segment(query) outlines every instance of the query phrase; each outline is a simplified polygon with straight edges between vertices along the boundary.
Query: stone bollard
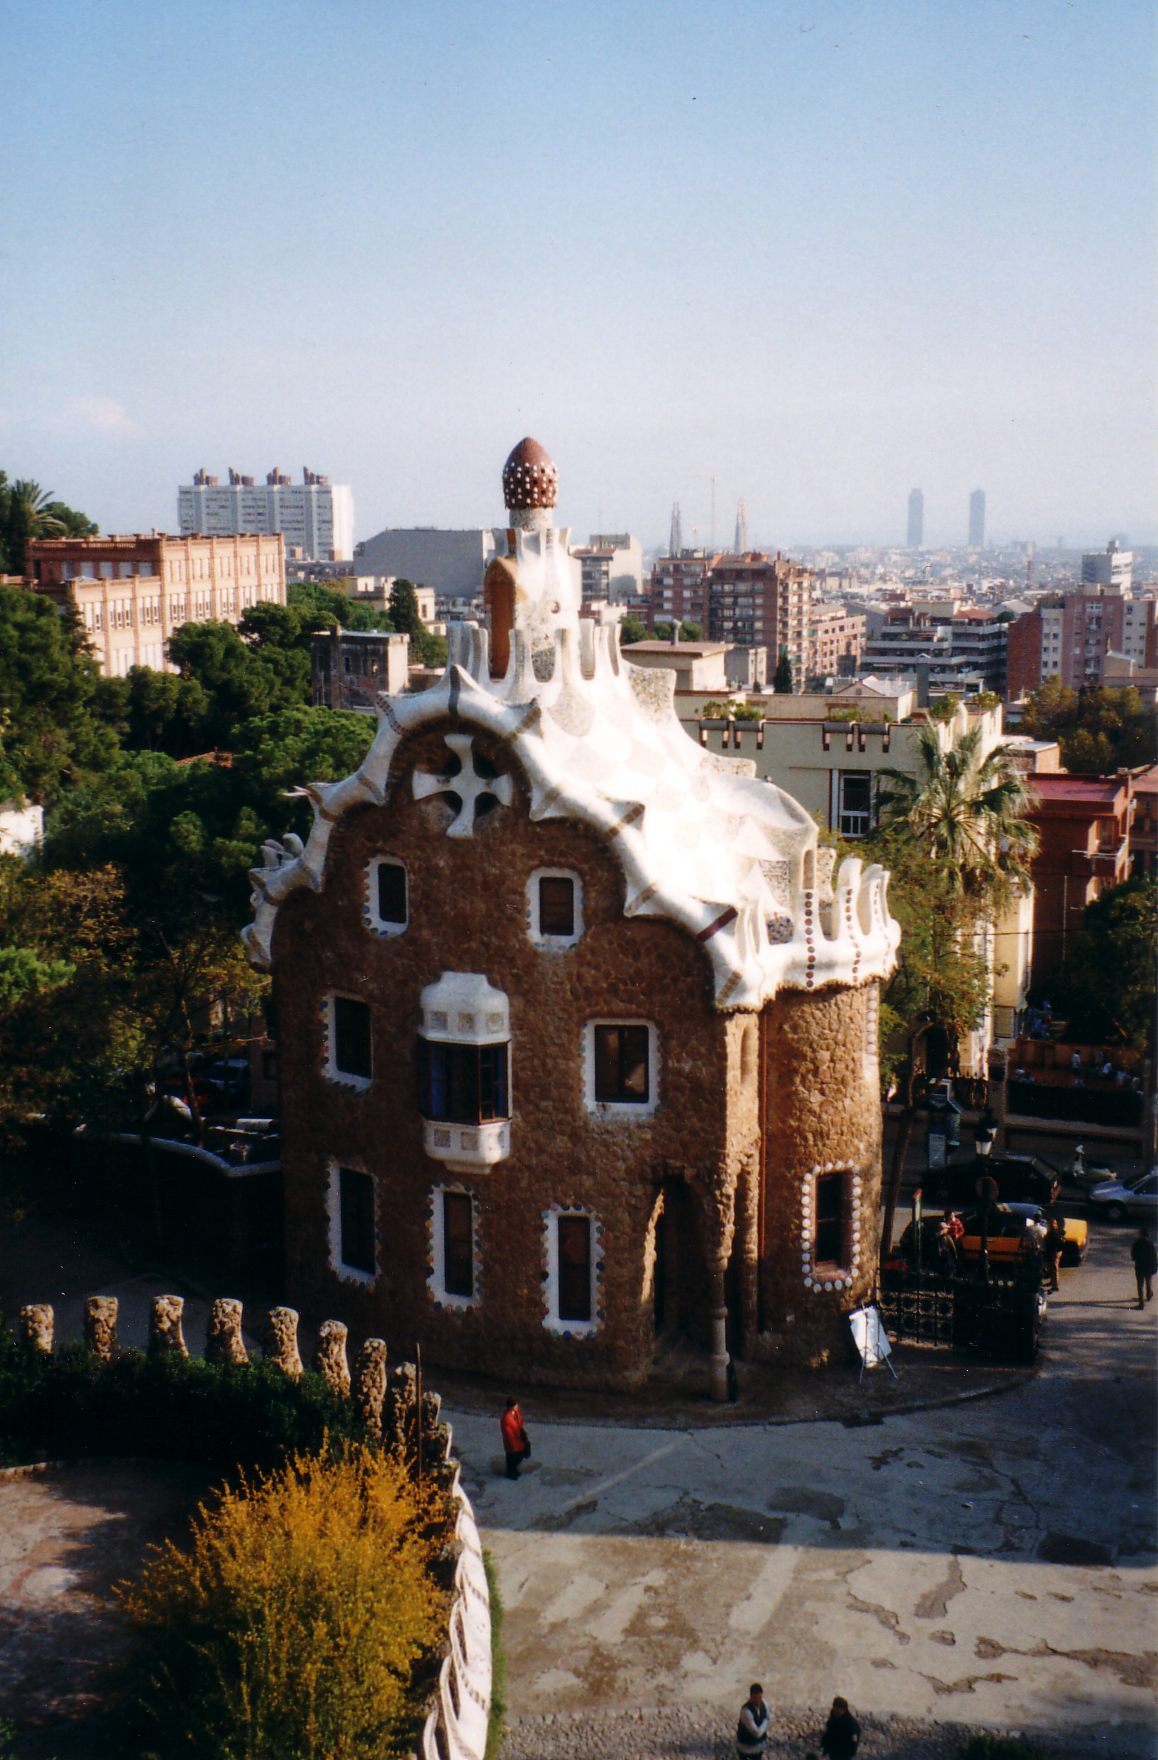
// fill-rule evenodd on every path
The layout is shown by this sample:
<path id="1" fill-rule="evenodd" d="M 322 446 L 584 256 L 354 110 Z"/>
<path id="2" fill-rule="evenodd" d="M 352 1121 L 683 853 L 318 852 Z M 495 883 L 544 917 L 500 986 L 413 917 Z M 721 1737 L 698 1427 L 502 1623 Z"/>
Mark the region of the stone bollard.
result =
<path id="1" fill-rule="evenodd" d="M 390 1377 L 391 1407 L 390 1416 L 390 1439 L 393 1445 L 401 1449 L 412 1448 L 416 1440 L 415 1420 L 417 1404 L 417 1371 L 414 1363 L 402 1363 L 395 1368 Z"/>
<path id="2" fill-rule="evenodd" d="M 353 1397 L 356 1409 L 367 1428 L 376 1436 L 381 1436 L 387 1386 L 387 1345 L 381 1338 L 370 1338 L 365 1341 L 357 1354 L 353 1382 Z"/>
<path id="3" fill-rule="evenodd" d="M 30 1304 L 21 1308 L 19 1313 L 21 1342 L 30 1354 L 51 1356 L 54 1348 L 54 1310 L 50 1304 Z"/>
<path id="4" fill-rule="evenodd" d="M 118 1352 L 117 1329 L 119 1306 L 117 1297 L 96 1295 L 87 1297 L 84 1320 L 84 1336 L 86 1345 L 95 1359 L 102 1362 L 110 1362 Z"/>
<path id="5" fill-rule="evenodd" d="M 235 1298 L 216 1298 L 211 1305 L 208 1320 L 205 1358 L 208 1362 L 221 1365 L 243 1365 L 248 1363 L 249 1357 L 242 1335 L 243 1303 Z"/>
<path id="6" fill-rule="evenodd" d="M 298 1311 L 286 1306 L 279 1306 L 270 1310 L 268 1315 L 264 1356 L 289 1378 L 296 1379 L 303 1374 L 303 1366 L 298 1347 L 297 1333 L 299 1320 Z"/>
<path id="7" fill-rule="evenodd" d="M 346 1397 L 350 1394 L 351 1378 L 347 1357 L 348 1328 L 343 1322 L 331 1319 L 323 1322 L 318 1333 L 315 1366 L 324 1379 L 331 1392 L 341 1397 Z"/>
<path id="8" fill-rule="evenodd" d="M 148 1347 L 149 1357 L 157 1359 L 170 1355 L 188 1357 L 188 1350 L 183 1336 L 182 1323 L 184 1299 L 176 1295 L 161 1295 L 153 1299 L 151 1306 Z"/>

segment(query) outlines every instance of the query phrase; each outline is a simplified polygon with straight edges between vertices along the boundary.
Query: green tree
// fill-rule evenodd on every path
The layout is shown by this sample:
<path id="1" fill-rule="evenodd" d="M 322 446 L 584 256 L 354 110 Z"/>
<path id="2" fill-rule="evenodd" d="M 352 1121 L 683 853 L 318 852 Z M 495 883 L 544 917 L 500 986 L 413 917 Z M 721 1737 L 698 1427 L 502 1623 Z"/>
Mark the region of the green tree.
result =
<path id="1" fill-rule="evenodd" d="M 619 628 L 621 645 L 625 646 L 648 639 L 648 632 L 645 625 L 636 617 L 630 613 L 624 615 L 620 620 Z"/>
<path id="2" fill-rule="evenodd" d="M 389 605 L 390 622 L 394 630 L 407 634 L 410 639 L 411 654 L 426 666 L 445 664 L 447 653 L 446 638 L 435 636 L 427 631 L 419 615 L 417 596 L 413 583 L 404 578 L 398 578 L 391 590 Z"/>
<path id="3" fill-rule="evenodd" d="M 119 749 L 116 734 L 100 714 L 101 681 L 98 664 L 84 649 L 83 634 L 74 617 L 61 615 L 50 601 L 22 587 L 0 586 L 0 787 L 5 795 L 20 794 L 50 805 L 68 785 L 104 770 L 115 760 Z"/>
<path id="4" fill-rule="evenodd" d="M 1158 880 L 1137 876 L 1090 903 L 1084 910 L 1081 933 L 1073 938 L 1065 959 L 1049 982 L 1059 1010 L 1069 1019 L 1072 1035 L 1088 1043 L 1118 1044 L 1141 1056 L 1147 1052 L 1154 1013 L 1156 960 L 1158 949 Z"/>
<path id="5" fill-rule="evenodd" d="M 1028 698 L 1020 721 L 1021 730 L 1037 738 L 1058 740 L 1065 769 L 1080 774 L 1112 774 L 1117 768 L 1141 766 L 1153 762 L 1158 751 L 1158 711 L 1144 703 L 1136 687 L 1090 687 L 1075 692 L 1055 677 L 1047 680 Z"/>
<path id="6" fill-rule="evenodd" d="M 794 688 L 792 667 L 790 658 L 786 648 L 782 646 L 779 651 L 779 655 L 773 678 L 773 694 L 792 694 Z"/>
<path id="7" fill-rule="evenodd" d="M 702 640 L 703 633 L 701 625 L 684 618 L 679 625 L 679 641 L 684 642 L 698 642 Z M 655 639 L 667 641 L 671 640 L 673 625 L 672 621 L 661 621 L 654 624 Z"/>
<path id="8" fill-rule="evenodd" d="M 25 546 L 31 538 L 71 535 L 80 536 L 95 535 L 99 528 L 89 519 L 55 498 L 53 491 L 42 491 L 38 483 L 23 479 L 10 482 L 5 472 L 0 471 L 0 573 L 23 574 L 25 567 Z"/>

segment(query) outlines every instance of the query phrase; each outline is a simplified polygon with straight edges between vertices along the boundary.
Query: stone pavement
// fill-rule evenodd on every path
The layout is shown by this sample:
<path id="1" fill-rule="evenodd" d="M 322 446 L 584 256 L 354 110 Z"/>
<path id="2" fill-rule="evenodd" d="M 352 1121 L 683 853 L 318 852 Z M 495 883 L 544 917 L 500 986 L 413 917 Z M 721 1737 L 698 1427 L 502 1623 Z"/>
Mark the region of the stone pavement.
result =
<path id="1" fill-rule="evenodd" d="M 969 1728 L 1021 1728 L 1056 1755 L 1155 1756 L 1155 1563 L 1154 1310 L 1132 1311 L 1127 1231 L 1098 1227 L 1086 1266 L 1063 1274 L 1062 1294 L 1052 1300 L 1043 1371 L 1001 1397 L 855 1424 L 813 1423 L 667 1429 L 542 1421 L 531 1389 L 523 1400 L 537 1464 L 517 1485 L 502 1478 L 494 1415 L 451 1414 L 485 1542 L 493 1552 L 507 1609 L 511 1760 L 558 1754 L 584 1760 L 724 1754 L 749 1680 L 762 1679 L 785 1738 L 773 1752 L 802 1756 L 833 1693 L 842 1691 L 876 1731 L 864 1754 L 951 1755 Z"/>

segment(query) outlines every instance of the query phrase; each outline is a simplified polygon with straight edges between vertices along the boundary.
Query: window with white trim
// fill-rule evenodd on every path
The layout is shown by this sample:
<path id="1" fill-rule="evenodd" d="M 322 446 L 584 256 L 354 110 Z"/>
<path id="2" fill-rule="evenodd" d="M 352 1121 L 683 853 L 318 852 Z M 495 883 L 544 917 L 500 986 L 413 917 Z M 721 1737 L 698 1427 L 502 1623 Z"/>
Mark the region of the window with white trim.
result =
<path id="1" fill-rule="evenodd" d="M 408 877 L 404 862 L 392 857 L 377 857 L 370 862 L 367 874 L 367 915 L 370 926 L 379 934 L 390 936 L 402 933 L 408 925 L 409 897 Z"/>
<path id="2" fill-rule="evenodd" d="M 592 1213 L 581 1207 L 552 1207 L 544 1216 L 546 1238 L 545 1325 L 548 1330 L 562 1334 L 584 1336 L 597 1330 L 601 1316 L 598 1308 L 600 1235 L 600 1227 Z"/>
<path id="3" fill-rule="evenodd" d="M 578 875 L 568 869 L 542 868 L 532 872 L 527 884 L 528 922 L 530 938 L 538 945 L 547 949 L 561 949 L 574 946 L 583 935 L 582 884 Z"/>
<path id="4" fill-rule="evenodd" d="M 360 1168 L 335 1163 L 330 1166 L 329 1189 L 329 1226 L 330 1258 L 333 1268 L 349 1281 L 372 1283 L 377 1275 L 376 1216 L 375 1186 L 372 1176 Z"/>
<path id="5" fill-rule="evenodd" d="M 873 816 L 873 775 L 871 771 L 839 771 L 835 777 L 836 793 L 836 807 L 833 826 L 843 837 L 856 838 L 867 835 L 872 830 Z"/>
<path id="6" fill-rule="evenodd" d="M 445 1306 L 464 1308 L 472 1306 L 478 1298 L 478 1280 L 475 1197 L 471 1192 L 460 1187 L 435 1187 L 432 1196 L 431 1232 L 432 1260 L 429 1282 L 434 1298 Z"/>
<path id="7" fill-rule="evenodd" d="M 368 1086 L 373 1077 L 372 1019 L 370 1007 L 364 1001 L 333 993 L 326 1000 L 326 1072 L 332 1080 L 346 1083 L 360 1088 Z"/>
<path id="8" fill-rule="evenodd" d="M 584 1098 L 587 1108 L 600 1116 L 635 1118 L 650 1116 L 658 1104 L 657 1035 L 654 1023 L 628 1020 L 605 1020 L 588 1023 L 584 1029 Z"/>

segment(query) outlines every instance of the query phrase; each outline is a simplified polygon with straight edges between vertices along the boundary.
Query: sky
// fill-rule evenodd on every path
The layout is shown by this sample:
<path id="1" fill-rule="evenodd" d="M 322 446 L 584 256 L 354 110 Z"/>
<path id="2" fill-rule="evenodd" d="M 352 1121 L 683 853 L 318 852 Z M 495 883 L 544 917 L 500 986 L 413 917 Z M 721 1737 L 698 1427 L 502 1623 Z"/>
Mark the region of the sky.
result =
<path id="1" fill-rule="evenodd" d="M 388 525 L 501 523 L 502 460 L 525 433 L 544 443 L 560 467 L 559 523 L 664 541 L 678 500 L 685 543 L 729 543 L 741 495 L 754 545 L 903 542 L 909 488 L 924 489 L 928 544 L 964 543 L 970 490 L 986 489 L 990 539 L 1102 545 L 1112 532 L 1156 542 L 1154 304 L 1158 181 L 1153 117 L 1158 19 L 1150 0 L 315 0 L 0 0 L 7 166 L 0 203 L 0 469 L 38 482 L 112 531 L 176 528 L 176 488 L 196 471 L 318 470 L 353 486 L 359 538 Z"/>

